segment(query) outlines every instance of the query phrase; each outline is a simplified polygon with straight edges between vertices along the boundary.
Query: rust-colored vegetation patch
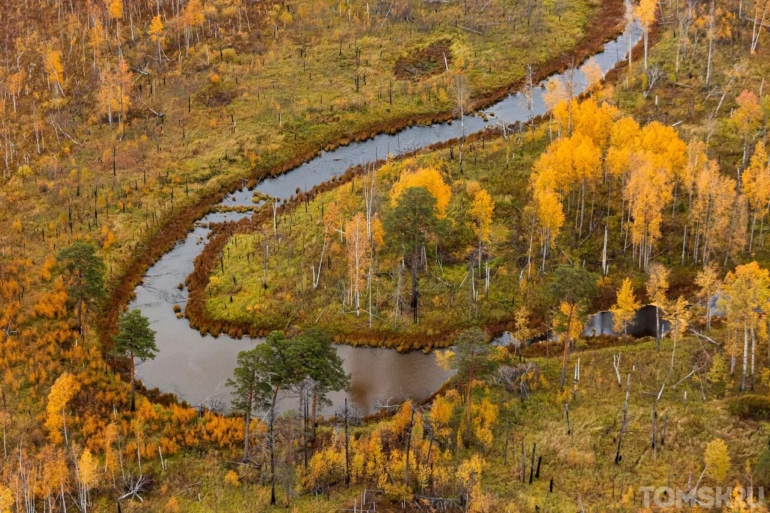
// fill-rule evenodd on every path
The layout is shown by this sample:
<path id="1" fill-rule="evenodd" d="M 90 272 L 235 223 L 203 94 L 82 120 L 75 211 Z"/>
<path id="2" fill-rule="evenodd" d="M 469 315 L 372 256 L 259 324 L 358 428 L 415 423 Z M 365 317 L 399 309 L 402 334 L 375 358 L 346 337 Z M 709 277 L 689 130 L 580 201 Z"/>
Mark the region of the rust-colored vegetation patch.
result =
<path id="1" fill-rule="evenodd" d="M 415 49 L 398 58 L 394 66 L 394 75 L 398 80 L 413 79 L 417 79 L 438 74 L 447 69 L 452 60 L 451 41 L 448 39 L 443 39 L 434 42 L 422 49 Z"/>

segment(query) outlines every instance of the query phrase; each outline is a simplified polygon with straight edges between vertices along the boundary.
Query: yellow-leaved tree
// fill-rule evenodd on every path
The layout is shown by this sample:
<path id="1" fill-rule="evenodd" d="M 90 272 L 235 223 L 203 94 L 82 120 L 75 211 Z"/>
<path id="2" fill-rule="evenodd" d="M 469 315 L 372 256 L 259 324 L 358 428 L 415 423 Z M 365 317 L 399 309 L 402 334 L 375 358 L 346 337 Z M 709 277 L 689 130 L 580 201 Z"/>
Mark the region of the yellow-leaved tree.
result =
<path id="1" fill-rule="evenodd" d="M 40 491 L 42 496 L 48 498 L 52 498 L 63 493 L 68 484 L 69 473 L 67 465 L 67 450 L 60 448 L 56 448 L 48 444 L 42 451 L 39 457 L 42 462 L 42 473 L 41 477 L 42 485 Z M 1 507 L 0 511 L 3 511 Z"/>
<path id="2" fill-rule="evenodd" d="M 709 160 L 699 171 L 696 177 L 695 184 L 696 195 L 693 204 L 691 222 L 693 227 L 696 244 L 694 252 L 696 261 L 700 258 L 704 265 L 708 264 L 713 254 L 718 251 L 735 252 L 740 251 L 741 247 L 733 244 L 736 234 L 730 228 L 731 221 L 734 217 L 734 209 L 740 204 L 736 202 L 736 184 L 735 180 L 722 174 L 716 161 Z"/>
<path id="3" fill-rule="evenodd" d="M 730 324 L 743 331 L 743 364 L 741 386 L 742 391 L 746 390 L 749 367 L 749 340 L 751 340 L 751 386 L 753 387 L 754 380 L 756 336 L 756 332 L 765 315 L 764 311 L 770 298 L 770 274 L 767 269 L 762 269 L 756 261 L 743 265 L 737 266 L 734 272 L 728 272 L 721 288 L 721 295 L 718 302 L 721 308 L 725 310 Z M 733 349 L 731 368 L 733 370 L 736 353 Z"/>
<path id="4" fill-rule="evenodd" d="M 76 476 L 78 496 L 78 503 L 79 509 L 85 513 L 91 504 L 91 490 L 98 485 L 100 474 L 98 467 L 99 464 L 97 459 L 88 448 L 84 448 L 76 462 Z"/>
<path id="5" fill-rule="evenodd" d="M 152 20 L 148 32 L 151 41 L 156 44 L 158 64 L 159 68 L 162 69 L 162 46 L 165 40 L 164 33 L 164 26 L 160 15 L 156 15 Z"/>
<path id="6" fill-rule="evenodd" d="M 707 474 L 713 478 L 718 483 L 722 482 L 726 477 L 729 471 L 731 463 L 728 449 L 725 443 L 722 439 L 717 438 L 709 442 L 704 452 L 704 459 Z"/>
<path id="7" fill-rule="evenodd" d="M 743 192 L 747 198 L 752 211 L 752 217 L 749 244 L 749 250 L 751 253 L 753 246 L 754 234 L 758 217 L 761 223 L 760 234 L 760 246 L 763 242 L 763 223 L 768 211 L 770 204 L 770 165 L 764 143 L 760 141 L 756 146 L 748 167 L 742 175 L 742 188 Z"/>
<path id="8" fill-rule="evenodd" d="M 583 65 L 582 70 L 584 75 L 586 79 L 587 89 L 590 90 L 600 83 L 601 79 L 603 78 L 603 74 L 601 68 L 594 58 L 591 58 Z"/>
<path id="9" fill-rule="evenodd" d="M 181 17 L 184 28 L 184 33 L 186 50 L 189 54 L 190 45 L 193 35 L 193 30 L 203 26 L 205 19 L 201 0 L 190 0 L 185 7 Z"/>
<path id="10" fill-rule="evenodd" d="M 529 317 L 531 313 L 525 305 L 521 305 L 515 312 L 514 316 L 516 328 L 513 335 L 518 352 L 523 344 L 535 334 L 535 331 L 529 327 Z"/>
<path id="11" fill-rule="evenodd" d="M 105 65 L 101 70 L 99 78 L 99 90 L 97 96 L 98 105 L 100 114 L 107 116 L 110 126 L 112 126 L 114 116 L 124 117 L 131 104 L 130 95 L 132 87 L 132 74 L 127 64 L 124 59 L 120 59 L 114 69 L 110 65 Z"/>
<path id="12" fill-rule="evenodd" d="M 686 331 L 689 324 L 690 317 L 689 304 L 681 295 L 677 301 L 668 306 L 664 318 L 670 323 L 670 332 L 673 342 L 670 370 L 673 371 L 675 360 L 675 353 L 678 340 L 683 336 Z"/>
<path id="13" fill-rule="evenodd" d="M 706 322 L 706 329 L 710 331 L 711 323 L 711 299 L 718 287 L 718 272 L 717 268 L 714 264 L 710 264 L 701 269 L 696 276 L 695 283 L 700 289 L 698 296 L 703 302 L 705 310 Z"/>
<path id="14" fill-rule="evenodd" d="M 457 396 L 456 392 L 450 397 L 438 396 L 432 405 L 429 415 L 431 426 L 436 437 L 439 441 L 444 441 L 450 438 L 452 431 L 450 423 L 455 404 L 454 400 Z"/>
<path id="15" fill-rule="evenodd" d="M 733 111 L 730 123 L 735 132 L 743 139 L 743 154 L 742 161 L 744 165 L 747 164 L 749 147 L 757 132 L 761 128 L 763 115 L 762 107 L 756 94 L 747 90 L 743 90 L 736 99 L 738 108 Z"/>
<path id="16" fill-rule="evenodd" d="M 473 230 L 478 240 L 478 264 L 480 273 L 483 248 L 484 243 L 488 242 L 490 236 L 494 210 L 495 206 L 492 198 L 486 190 L 480 188 L 471 192 L 471 204 L 468 212 L 472 225 Z"/>
<path id="17" fill-rule="evenodd" d="M 666 302 L 666 295 L 669 285 L 668 281 L 669 271 L 662 264 L 654 263 L 648 267 L 648 278 L 646 284 L 646 289 L 648 298 L 651 304 L 655 306 L 656 310 L 656 350 L 660 352 L 660 311 L 664 306 Z"/>
<path id="18" fill-rule="evenodd" d="M 396 207 L 399 198 L 407 189 L 415 187 L 423 187 L 429 191 L 432 196 L 436 199 L 437 217 L 441 219 L 445 218 L 446 214 L 446 209 L 451 198 L 451 189 L 443 180 L 439 172 L 434 168 L 427 167 L 403 173 L 398 180 L 392 187 L 390 195 L 391 205 Z"/>
<path id="19" fill-rule="evenodd" d="M 68 439 L 65 408 L 70 401 L 80 389 L 80 384 L 72 374 L 65 372 L 59 376 L 53 385 L 48 396 L 48 403 L 46 407 L 46 418 L 45 425 L 49 432 L 49 437 L 54 444 L 60 443 L 64 440 L 68 445 Z M 58 431 L 61 427 L 62 432 Z"/>
<path id="20" fill-rule="evenodd" d="M 491 512 L 491 497 L 483 492 L 481 481 L 483 467 L 486 463 L 479 454 L 474 454 L 468 459 L 463 461 L 457 469 L 457 476 L 462 486 L 468 507 L 467 511 L 471 512 L 482 513 Z"/>
<path id="21" fill-rule="evenodd" d="M 643 31 L 644 47 L 644 69 L 646 70 L 648 66 L 648 47 L 649 31 L 655 20 L 658 1 L 656 0 L 641 0 L 634 10 L 634 14 L 638 17 Z"/>
<path id="22" fill-rule="evenodd" d="M 12 492 L 9 488 L 4 485 L 0 484 L 0 513 L 11 513 L 11 509 L 15 502 L 14 497 Z"/>
<path id="23" fill-rule="evenodd" d="M 641 305 L 639 301 L 635 298 L 633 287 L 630 278 L 625 278 L 620 288 L 617 292 L 616 304 L 610 310 L 613 317 L 613 329 L 617 332 L 623 332 L 624 337 L 627 341 L 627 328 L 633 319 Z"/>
<path id="24" fill-rule="evenodd" d="M 123 0 L 105 0 L 108 8 L 108 12 L 110 19 L 119 20 L 123 18 Z"/>
<path id="25" fill-rule="evenodd" d="M 53 86 L 55 95 L 66 96 L 63 89 L 64 77 L 63 64 L 62 66 L 61 58 L 62 54 L 60 50 L 55 49 L 49 46 L 46 49 L 44 53 L 44 66 L 49 87 Z"/>
<path id="26" fill-rule="evenodd" d="M 632 166 L 624 192 L 624 199 L 628 202 L 631 227 L 632 240 L 638 253 L 639 267 L 647 268 L 653 247 L 661 236 L 662 212 L 663 207 L 672 199 L 672 183 L 669 175 L 653 165 L 648 159 L 637 156 L 632 161 Z"/>
<path id="27" fill-rule="evenodd" d="M 474 407 L 473 424 L 473 430 L 476 438 L 485 450 L 489 450 L 492 446 L 494 439 L 493 430 L 498 417 L 499 409 L 497 405 L 490 401 L 488 397 L 484 397 L 481 403 Z"/>
<path id="28" fill-rule="evenodd" d="M 549 248 L 555 247 L 556 243 L 556 238 L 560 232 L 565 220 L 561 199 L 557 192 L 553 190 L 544 190 L 542 191 L 535 191 L 534 199 L 535 203 L 536 214 L 541 226 L 542 260 L 542 267 L 545 268 L 545 262 Z"/>

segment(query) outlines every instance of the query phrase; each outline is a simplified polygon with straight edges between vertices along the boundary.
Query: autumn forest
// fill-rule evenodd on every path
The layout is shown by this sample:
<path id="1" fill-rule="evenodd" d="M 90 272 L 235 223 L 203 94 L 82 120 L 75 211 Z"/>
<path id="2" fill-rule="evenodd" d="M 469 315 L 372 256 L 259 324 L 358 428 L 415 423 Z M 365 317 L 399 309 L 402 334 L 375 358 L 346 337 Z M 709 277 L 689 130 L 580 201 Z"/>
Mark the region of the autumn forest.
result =
<path id="1" fill-rule="evenodd" d="M 720 510 L 766 511 L 764 487 L 770 486 L 770 146 L 770 0 L 13 0 L 0 6 L 0 513 L 135 511 L 452 512 Z"/>

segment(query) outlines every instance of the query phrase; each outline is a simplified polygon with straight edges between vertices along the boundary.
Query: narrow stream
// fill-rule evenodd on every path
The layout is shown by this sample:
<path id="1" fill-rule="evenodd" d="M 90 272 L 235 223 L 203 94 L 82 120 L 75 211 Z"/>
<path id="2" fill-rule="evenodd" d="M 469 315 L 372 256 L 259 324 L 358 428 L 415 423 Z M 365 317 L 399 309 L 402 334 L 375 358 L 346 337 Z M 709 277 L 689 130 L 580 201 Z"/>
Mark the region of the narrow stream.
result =
<path id="1" fill-rule="evenodd" d="M 202 250 L 209 233 L 208 224 L 238 219 L 249 214 L 229 213 L 211 213 L 199 221 L 191 232 L 147 271 L 129 308 L 139 308 L 150 321 L 155 332 L 159 352 L 155 359 L 137 365 L 137 375 L 147 387 L 173 393 L 193 405 L 203 404 L 212 408 L 228 408 L 230 393 L 224 384 L 232 375 L 238 352 L 253 347 L 264 339 L 233 339 L 224 334 L 217 337 L 203 336 L 184 319 L 177 319 L 173 310 L 174 304 L 185 305 L 187 290 L 177 288 L 193 270 L 193 261 Z M 260 183 L 255 190 L 279 199 L 290 198 L 298 189 L 307 190 L 344 172 L 351 166 L 373 162 L 389 154 L 396 156 L 430 145 L 477 132 L 497 123 L 511 124 L 528 121 L 530 114 L 525 96 L 515 92 L 487 109 L 489 123 L 478 116 L 466 116 L 464 121 L 410 127 L 394 135 L 382 134 L 371 139 L 326 152 L 287 173 Z M 425 398 L 437 388 L 451 375 L 436 364 L 436 355 L 419 352 L 400 354 L 392 349 L 355 347 L 339 345 L 336 350 L 343 359 L 346 372 L 351 374 L 351 391 L 331 395 L 333 406 L 325 410 L 330 413 L 346 396 L 365 414 L 376 411 L 378 405 L 394 403 L 407 398 Z M 628 50 L 643 36 L 637 21 L 628 23 L 622 35 L 604 45 L 603 50 L 592 57 L 604 73 L 626 58 Z M 253 191 L 244 189 L 233 194 L 222 202 L 222 206 L 252 206 Z M 543 80 L 535 90 L 533 97 L 533 115 L 538 116 L 546 113 Z M 586 80 L 581 68 L 573 73 L 578 95 L 586 89 Z M 289 404 L 290 398 L 285 398 L 284 408 Z M 565 80 L 565 74 L 558 74 L 558 78 Z"/>

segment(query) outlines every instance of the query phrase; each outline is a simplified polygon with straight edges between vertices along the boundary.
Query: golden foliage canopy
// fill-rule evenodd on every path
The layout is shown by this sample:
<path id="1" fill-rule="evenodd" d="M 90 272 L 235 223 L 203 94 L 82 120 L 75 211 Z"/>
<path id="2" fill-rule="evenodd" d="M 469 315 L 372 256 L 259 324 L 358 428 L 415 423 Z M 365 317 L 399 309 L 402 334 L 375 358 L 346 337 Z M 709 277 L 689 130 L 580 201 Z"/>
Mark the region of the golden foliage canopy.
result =
<path id="1" fill-rule="evenodd" d="M 446 209 L 451 198 L 451 188 L 445 183 L 438 170 L 431 167 L 427 167 L 403 173 L 393 187 L 390 194 L 391 204 L 395 206 L 399 197 L 406 189 L 414 187 L 423 187 L 429 191 L 435 198 L 439 218 L 444 218 L 446 215 Z"/>

